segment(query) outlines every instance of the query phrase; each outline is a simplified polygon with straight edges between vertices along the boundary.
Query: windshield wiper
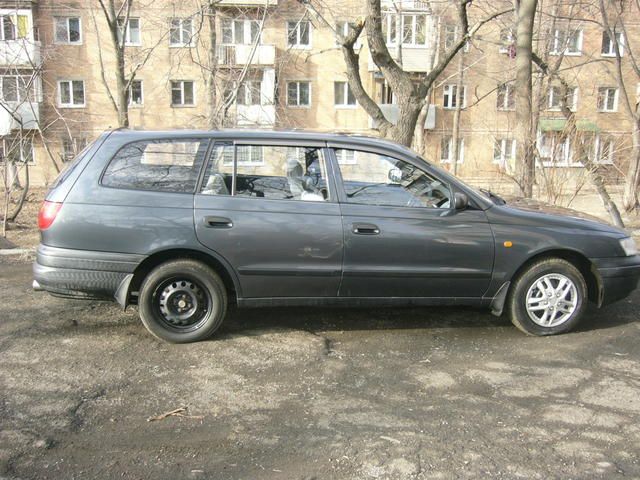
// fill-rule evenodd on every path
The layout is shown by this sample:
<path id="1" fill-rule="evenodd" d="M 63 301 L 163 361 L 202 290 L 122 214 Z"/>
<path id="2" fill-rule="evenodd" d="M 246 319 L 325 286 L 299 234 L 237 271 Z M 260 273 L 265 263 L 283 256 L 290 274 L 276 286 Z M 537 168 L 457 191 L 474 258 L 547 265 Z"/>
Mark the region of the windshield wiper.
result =
<path id="1" fill-rule="evenodd" d="M 488 189 L 480 188 L 479 191 L 483 193 L 488 197 L 493 200 L 494 200 L 494 204 L 495 203 L 502 205 L 506 204 L 506 201 L 501 197 L 490 190 Z"/>

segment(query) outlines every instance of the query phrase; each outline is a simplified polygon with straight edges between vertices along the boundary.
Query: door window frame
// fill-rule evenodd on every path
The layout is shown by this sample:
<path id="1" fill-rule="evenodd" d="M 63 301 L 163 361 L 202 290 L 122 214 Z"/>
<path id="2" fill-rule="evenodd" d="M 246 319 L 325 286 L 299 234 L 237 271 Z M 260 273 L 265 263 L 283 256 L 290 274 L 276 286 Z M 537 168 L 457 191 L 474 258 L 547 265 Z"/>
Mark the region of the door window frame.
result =
<path id="1" fill-rule="evenodd" d="M 318 140 L 276 139 L 249 138 L 235 139 L 231 137 L 218 137 L 213 138 L 196 186 L 196 194 L 209 198 L 221 197 L 227 199 L 240 199 L 257 200 L 259 197 L 235 196 L 238 163 L 237 158 L 237 146 L 255 146 L 285 147 L 298 148 L 317 148 L 321 150 L 325 161 L 326 181 L 328 192 L 328 198 L 323 202 L 311 202 L 295 199 L 260 198 L 260 200 L 270 202 L 301 202 L 305 204 L 313 203 L 318 205 L 338 203 L 338 192 L 336 178 L 333 162 L 333 150 L 327 147 L 327 142 Z M 202 194 L 201 192 L 216 146 L 232 145 L 234 149 L 232 171 L 232 186 L 229 195 L 216 195 Z"/>
<path id="2" fill-rule="evenodd" d="M 459 191 L 454 184 L 443 178 L 428 165 L 421 165 L 412 158 L 380 148 L 349 144 L 350 143 L 327 142 L 328 154 L 332 164 L 331 168 L 334 173 L 334 182 L 336 186 L 336 191 L 339 203 L 346 205 L 372 208 L 397 209 L 408 210 L 414 212 L 426 211 L 442 213 L 455 211 L 455 201 L 454 203 L 455 192 Z M 448 187 L 451 196 L 449 208 L 413 207 L 393 205 L 376 205 L 364 203 L 359 203 L 349 202 L 343 183 L 343 179 L 342 175 L 335 152 L 336 149 L 343 149 L 380 155 L 392 158 L 409 164 L 440 181 Z M 470 207 L 475 208 L 470 197 Z"/>

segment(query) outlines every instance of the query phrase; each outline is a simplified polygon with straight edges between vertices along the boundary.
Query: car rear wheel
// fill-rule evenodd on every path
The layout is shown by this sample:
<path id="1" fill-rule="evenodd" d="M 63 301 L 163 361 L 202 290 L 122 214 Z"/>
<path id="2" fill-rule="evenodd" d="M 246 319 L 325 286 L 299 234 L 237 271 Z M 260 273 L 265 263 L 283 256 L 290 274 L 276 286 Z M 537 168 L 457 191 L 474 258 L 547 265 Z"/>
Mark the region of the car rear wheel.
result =
<path id="1" fill-rule="evenodd" d="M 186 259 L 166 262 L 158 266 L 149 273 L 142 283 L 139 301 L 139 311 L 142 322 L 151 333 L 160 339 L 173 343 L 185 343 L 203 340 L 210 337 L 221 325 L 226 313 L 227 305 L 227 295 L 223 282 L 213 270 L 201 262 Z"/>
<path id="2" fill-rule="evenodd" d="M 510 291 L 507 308 L 512 322 L 515 326 L 527 334 L 540 336 L 564 333 L 574 328 L 580 320 L 586 308 L 587 298 L 587 286 L 584 278 L 581 273 L 574 265 L 567 261 L 559 258 L 548 258 L 531 264 L 515 281 Z"/>

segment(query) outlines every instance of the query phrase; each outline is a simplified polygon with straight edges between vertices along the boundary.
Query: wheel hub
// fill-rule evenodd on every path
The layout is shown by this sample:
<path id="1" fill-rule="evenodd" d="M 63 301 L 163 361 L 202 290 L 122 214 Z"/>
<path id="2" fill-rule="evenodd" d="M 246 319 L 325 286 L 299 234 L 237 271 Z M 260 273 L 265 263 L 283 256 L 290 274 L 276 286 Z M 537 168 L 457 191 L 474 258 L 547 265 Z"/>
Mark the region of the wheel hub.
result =
<path id="1" fill-rule="evenodd" d="M 172 326 L 179 328 L 190 327 L 198 323 L 203 318 L 207 311 L 207 300 L 202 288 L 195 282 L 187 279 L 180 279 L 167 282 L 165 285 L 160 287 L 157 298 L 160 313 L 165 321 Z"/>
<path id="2" fill-rule="evenodd" d="M 565 275 L 556 273 L 552 273 L 543 276 L 536 280 L 531 286 L 528 291 L 525 299 L 527 312 L 532 321 L 541 326 L 546 327 L 554 327 L 562 324 L 569 320 L 577 308 L 579 299 L 577 289 L 573 281 Z"/>

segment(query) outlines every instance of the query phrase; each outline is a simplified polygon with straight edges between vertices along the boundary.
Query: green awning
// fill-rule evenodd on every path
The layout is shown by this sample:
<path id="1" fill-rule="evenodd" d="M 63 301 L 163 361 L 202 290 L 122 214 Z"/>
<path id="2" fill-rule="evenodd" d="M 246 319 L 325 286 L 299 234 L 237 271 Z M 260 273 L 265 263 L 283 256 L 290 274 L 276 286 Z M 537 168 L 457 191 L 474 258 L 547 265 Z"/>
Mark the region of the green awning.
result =
<path id="1" fill-rule="evenodd" d="M 563 118 L 543 118 L 539 120 L 539 131 L 562 131 L 565 129 L 567 121 Z M 600 130 L 596 124 L 590 120 L 580 119 L 576 121 L 576 127 L 578 131 L 591 132 L 598 133 Z"/>

